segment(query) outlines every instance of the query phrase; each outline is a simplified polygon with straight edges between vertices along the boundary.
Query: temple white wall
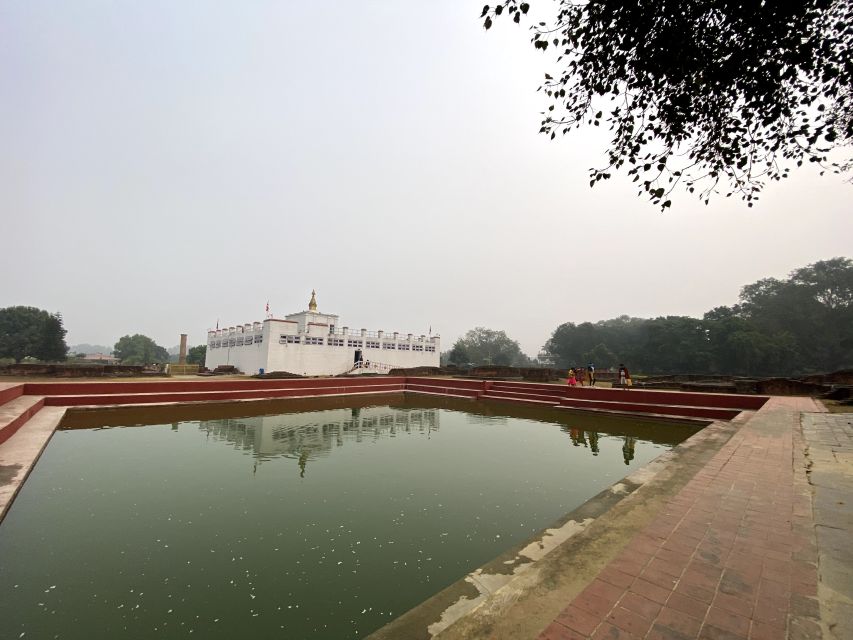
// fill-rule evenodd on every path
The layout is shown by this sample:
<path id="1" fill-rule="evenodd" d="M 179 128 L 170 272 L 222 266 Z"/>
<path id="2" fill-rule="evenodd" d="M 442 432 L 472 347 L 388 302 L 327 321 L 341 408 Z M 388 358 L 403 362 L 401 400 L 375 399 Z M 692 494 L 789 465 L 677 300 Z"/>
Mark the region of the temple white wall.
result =
<path id="1" fill-rule="evenodd" d="M 339 316 L 308 311 L 289 315 L 284 319 L 271 319 L 209 332 L 205 365 L 212 370 L 221 365 L 232 365 L 246 374 L 256 374 L 262 369 L 266 372 L 281 371 L 310 376 L 342 374 L 351 369 L 357 359 L 357 352 L 361 352 L 361 359 L 394 367 L 439 366 L 440 352 L 440 338 L 362 329 L 354 330 L 338 325 Z"/>

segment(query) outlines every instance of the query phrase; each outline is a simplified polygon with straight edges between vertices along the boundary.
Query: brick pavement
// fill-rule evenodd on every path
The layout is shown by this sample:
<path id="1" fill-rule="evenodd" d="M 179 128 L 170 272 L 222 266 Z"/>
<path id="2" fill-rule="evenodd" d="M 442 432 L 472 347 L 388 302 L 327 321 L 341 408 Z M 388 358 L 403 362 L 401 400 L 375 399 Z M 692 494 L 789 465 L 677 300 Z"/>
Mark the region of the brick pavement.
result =
<path id="1" fill-rule="evenodd" d="M 777 640 L 787 638 L 821 638 L 817 596 L 817 558 L 811 491 L 806 474 L 805 445 L 800 427 L 800 412 L 823 410 L 810 398 L 773 398 L 730 439 L 701 471 L 697 473 L 644 530 L 578 595 L 539 636 L 539 640 L 569 640 L 585 638 L 640 639 Z"/>
<path id="2" fill-rule="evenodd" d="M 815 528 L 818 550 L 818 594 L 821 607 L 821 618 L 825 640 L 841 640 L 853 638 L 853 544 L 850 539 L 853 528 L 853 419 L 853 414 L 808 413 L 803 415 L 802 423 L 809 464 L 809 478 L 814 494 L 814 508 Z"/>

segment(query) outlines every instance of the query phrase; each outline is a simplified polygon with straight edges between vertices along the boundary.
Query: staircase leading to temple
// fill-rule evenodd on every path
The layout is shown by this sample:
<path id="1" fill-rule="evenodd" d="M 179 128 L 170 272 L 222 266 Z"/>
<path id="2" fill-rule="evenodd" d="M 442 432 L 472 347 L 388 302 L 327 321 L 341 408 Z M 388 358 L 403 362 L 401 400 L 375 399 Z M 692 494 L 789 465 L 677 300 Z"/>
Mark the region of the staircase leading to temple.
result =
<path id="1" fill-rule="evenodd" d="M 387 374 L 397 366 L 393 365 L 366 360 L 362 360 L 355 363 L 353 367 L 346 371 L 345 371 L 343 375 L 354 373 L 378 373 Z"/>

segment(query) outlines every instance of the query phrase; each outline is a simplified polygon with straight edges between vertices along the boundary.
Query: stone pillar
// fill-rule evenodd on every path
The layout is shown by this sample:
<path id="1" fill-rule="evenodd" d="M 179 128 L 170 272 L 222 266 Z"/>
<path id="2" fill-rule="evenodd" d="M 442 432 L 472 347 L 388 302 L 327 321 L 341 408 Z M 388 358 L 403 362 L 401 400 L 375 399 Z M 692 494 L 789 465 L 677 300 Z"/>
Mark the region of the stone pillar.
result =
<path id="1" fill-rule="evenodd" d="M 179 365 L 186 365 L 187 347 L 187 334 L 181 334 L 180 338 L 179 361 Z"/>

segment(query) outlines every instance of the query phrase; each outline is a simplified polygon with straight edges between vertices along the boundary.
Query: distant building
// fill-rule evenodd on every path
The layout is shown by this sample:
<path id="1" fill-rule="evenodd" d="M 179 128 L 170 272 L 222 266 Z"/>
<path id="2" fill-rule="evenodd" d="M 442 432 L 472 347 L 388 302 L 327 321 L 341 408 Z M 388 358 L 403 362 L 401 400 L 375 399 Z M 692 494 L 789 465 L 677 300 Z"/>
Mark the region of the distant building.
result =
<path id="1" fill-rule="evenodd" d="M 92 354 L 87 354 L 82 358 L 87 362 L 94 362 L 106 364 L 119 364 L 119 359 L 112 355 L 105 354 L 101 353 L 94 353 Z"/>
<path id="2" fill-rule="evenodd" d="M 553 367 L 555 363 L 555 359 L 551 354 L 543 349 L 539 352 L 537 356 L 537 360 L 540 366 L 547 367 Z"/>
<path id="3" fill-rule="evenodd" d="M 304 375 L 339 375 L 350 371 L 386 373 L 392 369 L 425 366 L 439 366 L 440 350 L 440 336 L 417 336 L 395 332 L 356 330 L 341 325 L 337 314 L 320 313 L 317 309 L 316 294 L 312 291 L 308 310 L 288 315 L 284 319 L 268 318 L 263 321 L 209 331 L 205 366 L 211 370 L 221 365 L 232 365 L 244 373 L 283 371 Z"/>

